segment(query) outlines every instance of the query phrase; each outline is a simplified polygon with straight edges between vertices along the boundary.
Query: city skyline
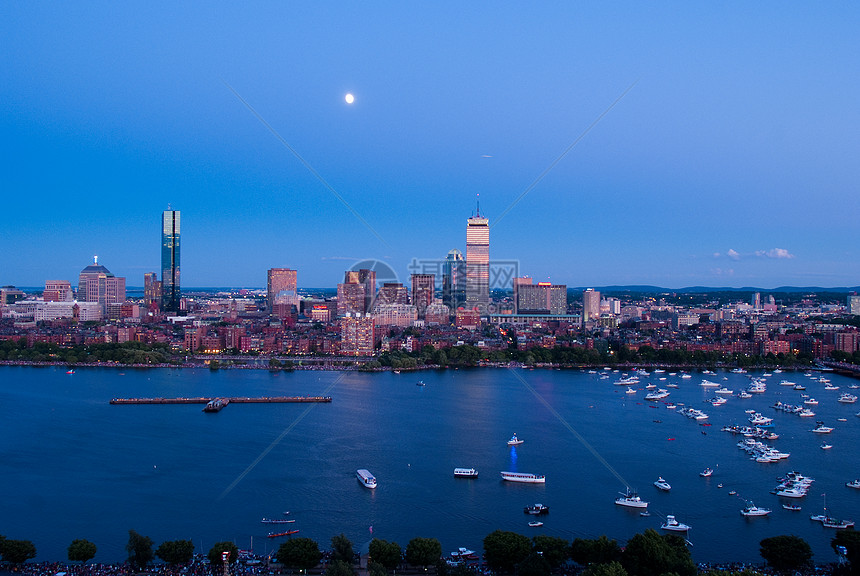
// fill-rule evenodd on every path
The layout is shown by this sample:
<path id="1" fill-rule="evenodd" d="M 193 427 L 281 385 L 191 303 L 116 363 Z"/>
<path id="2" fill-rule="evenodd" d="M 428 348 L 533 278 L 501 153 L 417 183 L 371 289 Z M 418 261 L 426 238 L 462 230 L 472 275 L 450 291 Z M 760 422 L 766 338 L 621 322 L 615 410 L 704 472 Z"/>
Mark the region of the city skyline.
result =
<path id="1" fill-rule="evenodd" d="M 7 41 L 0 58 L 5 193 L 7 213 L 0 228 L 7 247 L 0 259 L 0 283 L 35 288 L 52 279 L 72 280 L 95 253 L 132 287 L 142 285 L 144 273 L 160 270 L 151 216 L 171 203 L 184 211 L 182 286 L 265 286 L 267 269 L 281 265 L 300 271 L 302 287 L 333 287 L 352 264 L 373 259 L 386 263 L 406 283 L 413 259 L 443 260 L 450 249 L 467 250 L 462 227 L 478 194 L 493 237 L 492 258 L 519 261 L 519 274 L 571 287 L 642 284 L 673 288 L 692 286 L 856 286 L 860 281 L 859 168 L 852 155 L 860 143 L 860 119 L 855 102 L 858 6 L 846 2 L 825 9 L 800 3 L 748 5 L 736 2 L 718 6 L 619 3 L 608 6 L 551 5 L 528 11 L 512 4 L 485 9 L 466 6 L 258 6 L 254 11 L 227 4 L 142 7 L 93 3 L 83 6 L 8 4 L 0 7 L 0 32 Z"/>

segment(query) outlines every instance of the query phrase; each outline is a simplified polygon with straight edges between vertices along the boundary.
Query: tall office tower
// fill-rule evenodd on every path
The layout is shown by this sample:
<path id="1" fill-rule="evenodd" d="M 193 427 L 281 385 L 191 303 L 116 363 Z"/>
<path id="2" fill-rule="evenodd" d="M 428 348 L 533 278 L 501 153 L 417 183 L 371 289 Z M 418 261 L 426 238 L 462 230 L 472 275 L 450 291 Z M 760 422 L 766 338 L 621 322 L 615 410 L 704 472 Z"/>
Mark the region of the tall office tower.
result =
<path id="1" fill-rule="evenodd" d="M 126 279 L 122 277 L 115 277 L 107 268 L 98 264 L 96 256 L 93 264 L 88 266 L 81 271 L 78 284 L 77 299 L 82 302 L 97 302 L 102 305 L 102 311 L 106 312 L 106 305 L 112 303 L 123 303 L 126 299 Z"/>
<path id="2" fill-rule="evenodd" d="M 65 302 L 74 301 L 73 293 L 70 282 L 65 280 L 48 280 L 45 284 L 45 288 L 43 294 L 43 300 L 46 302 Z"/>
<path id="3" fill-rule="evenodd" d="M 852 294 L 847 297 L 847 303 L 848 313 L 854 315 L 860 315 L 860 295 Z"/>
<path id="4" fill-rule="evenodd" d="M 180 212 L 169 209 L 163 212 L 162 223 L 162 248 L 161 257 L 162 279 L 162 310 L 176 312 L 180 311 Z"/>
<path id="5" fill-rule="evenodd" d="M 465 276 L 465 262 L 461 252 L 456 249 L 452 249 L 448 253 L 443 265 L 442 294 L 443 303 L 453 310 L 464 304 L 465 300 L 464 286 Z"/>
<path id="6" fill-rule="evenodd" d="M 515 277 L 512 282 L 513 292 L 513 300 L 514 312 L 515 314 L 519 313 L 519 308 L 518 304 L 519 300 L 519 290 L 520 286 L 525 286 L 532 285 L 532 278 L 528 277 Z"/>
<path id="7" fill-rule="evenodd" d="M 364 312 L 370 312 L 373 306 L 376 296 L 376 271 L 368 269 L 361 269 L 357 270 L 349 270 L 345 272 L 344 284 L 353 284 L 358 283 L 364 285 Z"/>
<path id="8" fill-rule="evenodd" d="M 475 216 L 467 220 L 466 280 L 465 292 L 466 300 L 466 308 L 471 309 L 477 309 L 482 314 L 486 314 L 489 303 L 489 230 L 488 219 L 480 217 L 479 209 Z"/>
<path id="9" fill-rule="evenodd" d="M 589 288 L 583 292 L 583 308 L 582 321 L 585 322 L 592 320 L 598 319 L 600 314 L 600 301 L 601 299 L 600 292 Z"/>
<path id="10" fill-rule="evenodd" d="M 419 318 L 424 318 L 426 309 L 433 301 L 435 290 L 435 274 L 411 274 L 412 294 L 412 303 L 417 309 Z"/>
<path id="11" fill-rule="evenodd" d="M 369 355 L 373 353 L 375 341 L 374 338 L 374 320 L 372 316 L 368 314 L 356 314 L 348 313 L 340 320 L 341 336 L 341 353 L 345 355 Z"/>
<path id="12" fill-rule="evenodd" d="M 158 279 L 157 273 L 153 272 L 144 274 L 144 304 L 149 307 L 156 305 L 160 306 L 162 295 L 162 287 L 161 283 Z"/>
<path id="13" fill-rule="evenodd" d="M 751 304 L 754 310 L 760 310 L 761 308 L 761 296 L 760 292 L 755 292 L 753 295 L 752 299 Z"/>
<path id="14" fill-rule="evenodd" d="M 409 303 L 408 298 L 408 293 L 407 289 L 402 283 L 394 282 L 385 282 L 378 292 L 375 304 L 383 305 L 396 304 L 406 305 Z"/>
<path id="15" fill-rule="evenodd" d="M 270 313 L 274 312 L 276 304 L 295 305 L 298 311 L 299 301 L 297 293 L 297 271 L 285 268 L 273 268 L 268 270 L 267 275 L 267 301 Z"/>

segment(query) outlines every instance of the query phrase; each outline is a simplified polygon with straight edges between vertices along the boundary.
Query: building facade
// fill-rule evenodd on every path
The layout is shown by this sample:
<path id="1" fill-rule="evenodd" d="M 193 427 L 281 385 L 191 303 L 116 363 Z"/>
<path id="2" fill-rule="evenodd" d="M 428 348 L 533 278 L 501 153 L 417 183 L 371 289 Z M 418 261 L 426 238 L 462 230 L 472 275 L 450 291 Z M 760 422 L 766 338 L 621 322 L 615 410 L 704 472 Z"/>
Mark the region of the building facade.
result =
<path id="1" fill-rule="evenodd" d="M 345 355 L 352 355 L 357 356 L 373 354 L 374 348 L 374 322 L 373 317 L 367 314 L 356 314 L 348 313 L 340 320 L 341 336 L 341 353 Z"/>
<path id="2" fill-rule="evenodd" d="M 162 217 L 162 248 L 161 252 L 162 290 L 162 310 L 170 312 L 178 312 L 180 308 L 180 212 L 173 210 L 165 210 Z"/>
<path id="3" fill-rule="evenodd" d="M 442 292 L 442 302 L 454 311 L 459 307 L 464 305 L 465 301 L 465 262 L 461 253 L 458 249 L 453 249 L 448 252 L 443 265 Z"/>
<path id="4" fill-rule="evenodd" d="M 74 298 L 74 294 L 69 281 L 65 280 L 48 280 L 45 284 L 45 288 L 43 292 L 43 300 L 47 302 L 71 302 Z"/>
<path id="5" fill-rule="evenodd" d="M 267 302 L 271 313 L 275 308 L 276 304 L 282 304 L 295 305 L 298 311 L 299 305 L 299 298 L 297 294 L 297 271 L 285 268 L 273 268 L 268 270 L 267 275 Z"/>
<path id="6" fill-rule="evenodd" d="M 419 318 L 424 318 L 426 309 L 433 301 L 435 290 L 435 275 L 431 274 L 411 274 L 412 294 L 412 302 L 417 310 Z"/>
<path id="7" fill-rule="evenodd" d="M 473 310 L 477 310 L 482 314 L 487 314 L 489 303 L 489 227 L 487 218 L 482 218 L 478 211 L 477 215 L 467 220 L 467 226 L 465 300 L 466 307 Z"/>
<path id="8" fill-rule="evenodd" d="M 102 307 L 102 311 L 106 310 L 106 304 L 126 302 L 126 279 L 122 277 L 115 277 L 106 267 L 98 264 L 96 256 L 93 264 L 84 268 L 79 275 L 77 294 L 77 300 L 83 302 L 98 302 Z"/>
<path id="9" fill-rule="evenodd" d="M 582 321 L 586 322 L 599 319 L 600 315 L 600 305 L 601 297 L 600 292 L 589 288 L 583 292 L 583 306 Z"/>

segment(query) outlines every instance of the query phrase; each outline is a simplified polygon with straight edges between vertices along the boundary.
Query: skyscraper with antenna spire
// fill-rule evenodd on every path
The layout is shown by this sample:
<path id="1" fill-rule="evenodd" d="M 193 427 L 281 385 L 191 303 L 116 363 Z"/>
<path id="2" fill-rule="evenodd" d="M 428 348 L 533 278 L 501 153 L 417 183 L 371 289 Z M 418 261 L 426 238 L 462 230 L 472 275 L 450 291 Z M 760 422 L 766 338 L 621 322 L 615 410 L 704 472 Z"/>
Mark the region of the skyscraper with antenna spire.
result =
<path id="1" fill-rule="evenodd" d="M 488 219 L 481 216 L 478 196 L 477 201 L 477 207 L 475 215 L 467 220 L 466 267 L 466 309 L 476 309 L 483 314 L 488 313 L 489 297 L 489 230 Z"/>

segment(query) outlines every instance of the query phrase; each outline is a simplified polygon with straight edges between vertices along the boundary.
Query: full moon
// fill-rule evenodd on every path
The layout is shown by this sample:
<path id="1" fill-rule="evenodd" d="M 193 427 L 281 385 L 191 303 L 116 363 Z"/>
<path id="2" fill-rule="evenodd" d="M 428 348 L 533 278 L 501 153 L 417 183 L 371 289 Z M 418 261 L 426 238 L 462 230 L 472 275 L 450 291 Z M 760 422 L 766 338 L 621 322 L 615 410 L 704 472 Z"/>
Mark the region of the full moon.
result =
<path id="1" fill-rule="evenodd" d="M 345 100 L 347 104 L 351 104 L 354 102 L 354 98 L 353 94 L 349 93 L 348 92 L 345 96 Z"/>

